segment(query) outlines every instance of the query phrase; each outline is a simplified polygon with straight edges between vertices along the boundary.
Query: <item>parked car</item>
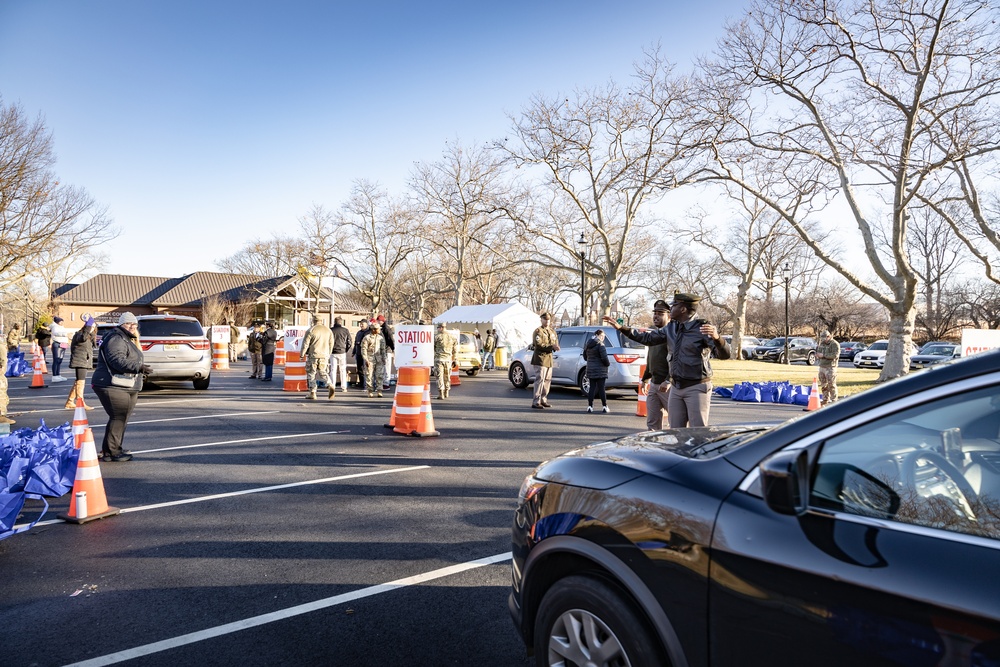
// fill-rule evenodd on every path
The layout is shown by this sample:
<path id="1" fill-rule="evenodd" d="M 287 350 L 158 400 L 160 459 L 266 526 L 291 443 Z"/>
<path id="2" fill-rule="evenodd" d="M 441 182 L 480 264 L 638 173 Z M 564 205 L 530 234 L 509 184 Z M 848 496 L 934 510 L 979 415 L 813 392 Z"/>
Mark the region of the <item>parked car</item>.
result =
<path id="1" fill-rule="evenodd" d="M 853 361 L 854 358 L 858 353 L 867 349 L 867 345 L 862 342 L 854 341 L 849 341 L 847 342 L 840 343 L 840 360 L 844 360 Z"/>
<path id="2" fill-rule="evenodd" d="M 641 366 L 646 362 L 647 348 L 641 344 L 624 337 L 611 326 L 574 326 L 557 329 L 560 351 L 553 353 L 553 365 L 552 384 L 567 386 L 577 385 L 585 394 L 589 392 L 589 380 L 585 374 L 586 363 L 583 357 L 583 348 L 596 329 L 601 328 L 605 333 L 605 342 L 610 362 L 606 385 L 607 389 L 618 388 L 637 389 L 641 376 Z M 508 369 L 509 380 L 516 388 L 525 388 L 534 382 L 535 376 L 531 361 L 533 351 L 531 345 L 513 354 Z"/>
<path id="3" fill-rule="evenodd" d="M 512 587 L 508 605 L 519 634 L 540 665 L 817 665 L 1000 665 L 1000 577 L 995 576 L 1000 547 L 1000 350 L 947 363 L 852 396 L 775 428 L 758 425 L 715 426 L 642 433 L 577 449 L 542 463 L 522 484 L 512 526 Z"/>
<path id="4" fill-rule="evenodd" d="M 875 342 L 865 350 L 857 354 L 854 358 L 853 363 L 856 368 L 862 368 L 866 367 L 875 368 L 884 368 L 885 357 L 888 347 L 888 340 L 880 340 Z"/>
<path id="5" fill-rule="evenodd" d="M 198 320 L 192 317 L 173 315 L 144 315 L 138 317 L 139 343 L 143 351 L 144 362 L 152 368 L 146 379 L 152 382 L 165 381 L 192 381 L 195 389 L 206 390 L 210 383 L 212 355 L 211 344 Z"/>
<path id="6" fill-rule="evenodd" d="M 753 354 L 753 350 L 763 342 L 759 339 L 752 336 L 743 336 L 741 339 L 741 358 L 744 360 L 750 360 Z M 735 352 L 732 346 L 732 335 L 724 335 L 722 337 L 730 349 L 731 353 Z M 715 352 L 713 348 L 712 356 L 715 357 Z"/>
<path id="7" fill-rule="evenodd" d="M 930 341 L 923 344 L 918 350 L 917 354 L 924 354 L 926 349 L 933 346 L 942 345 L 951 345 L 955 344 L 947 341 Z"/>
<path id="8" fill-rule="evenodd" d="M 790 362 L 802 361 L 811 366 L 816 363 L 816 342 L 813 338 L 799 337 L 789 337 L 788 353 Z M 763 361 L 770 361 L 780 363 L 785 363 L 785 337 L 779 337 L 770 340 L 754 348 L 752 359 Z"/>
<path id="9" fill-rule="evenodd" d="M 961 356 L 961 346 L 954 344 L 936 344 L 922 348 L 920 354 L 911 356 L 910 361 L 910 369 L 913 370 L 924 368 L 944 362 Z"/>
<path id="10" fill-rule="evenodd" d="M 117 324 L 100 322 L 96 322 L 96 342 L 99 347 L 105 334 L 119 326 Z"/>
<path id="11" fill-rule="evenodd" d="M 482 363 L 482 359 L 477 351 L 473 334 L 463 332 L 459 334 L 457 366 L 469 376 L 476 376 L 480 371 Z"/>

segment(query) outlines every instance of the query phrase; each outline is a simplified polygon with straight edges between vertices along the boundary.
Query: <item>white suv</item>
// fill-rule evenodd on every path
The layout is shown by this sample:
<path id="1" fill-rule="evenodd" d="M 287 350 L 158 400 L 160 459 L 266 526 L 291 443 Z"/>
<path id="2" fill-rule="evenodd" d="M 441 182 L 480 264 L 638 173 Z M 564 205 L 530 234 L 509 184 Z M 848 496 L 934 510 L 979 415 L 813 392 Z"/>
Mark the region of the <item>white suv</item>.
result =
<path id="1" fill-rule="evenodd" d="M 162 381 L 192 381 L 195 389 L 204 390 L 209 387 L 212 364 L 211 344 L 198 320 L 192 317 L 175 315 L 145 315 L 138 317 L 139 343 L 143 352 L 144 363 L 152 368 L 146 379 L 153 382 Z"/>

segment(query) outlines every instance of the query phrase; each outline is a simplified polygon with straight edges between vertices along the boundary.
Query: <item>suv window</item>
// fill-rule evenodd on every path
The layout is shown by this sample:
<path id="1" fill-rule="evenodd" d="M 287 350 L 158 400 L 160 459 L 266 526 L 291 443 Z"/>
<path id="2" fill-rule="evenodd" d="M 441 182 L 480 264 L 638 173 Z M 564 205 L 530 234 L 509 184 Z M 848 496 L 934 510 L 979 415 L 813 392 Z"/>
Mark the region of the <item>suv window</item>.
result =
<path id="1" fill-rule="evenodd" d="M 961 533 L 1000 539 L 1000 387 L 994 387 L 936 400 L 873 422 L 825 442 L 818 458 L 818 470 L 810 502 L 816 506 L 844 512 Z"/>
<path id="2" fill-rule="evenodd" d="M 140 336 L 154 336 L 159 337 L 182 336 L 192 336 L 201 337 L 205 335 L 200 324 L 195 320 L 163 319 L 150 319 L 148 320 L 140 319 L 138 326 Z"/>
<path id="3" fill-rule="evenodd" d="M 565 332 L 558 335 L 559 344 L 561 348 L 580 347 L 584 346 L 587 334 L 584 332 Z"/>

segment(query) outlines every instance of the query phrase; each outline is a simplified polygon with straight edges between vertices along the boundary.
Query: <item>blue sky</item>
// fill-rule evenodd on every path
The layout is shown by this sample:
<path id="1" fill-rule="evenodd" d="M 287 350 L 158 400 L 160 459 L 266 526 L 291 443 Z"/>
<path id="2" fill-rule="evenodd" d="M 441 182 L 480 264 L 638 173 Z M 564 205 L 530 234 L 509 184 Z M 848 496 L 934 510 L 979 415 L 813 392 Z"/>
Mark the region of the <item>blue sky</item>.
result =
<path id="1" fill-rule="evenodd" d="M 697 3 L 622 1 L 399 2 L 269 1 L 0 0 L 0 96 L 5 104 L 19 103 L 30 116 L 41 113 L 53 135 L 58 160 L 55 169 L 63 182 L 84 187 L 109 210 L 123 234 L 106 248 L 109 272 L 167 277 L 216 268 L 213 262 L 238 251 L 246 240 L 297 229 L 297 220 L 315 204 L 338 210 L 356 178 L 381 182 L 393 193 L 402 192 L 413 163 L 439 160 L 447 140 L 470 145 L 507 136 L 510 120 L 535 93 L 551 96 L 628 77 L 643 48 L 658 42 L 681 71 L 713 48 L 727 18 L 739 18 L 747 2 L 724 0 Z"/>

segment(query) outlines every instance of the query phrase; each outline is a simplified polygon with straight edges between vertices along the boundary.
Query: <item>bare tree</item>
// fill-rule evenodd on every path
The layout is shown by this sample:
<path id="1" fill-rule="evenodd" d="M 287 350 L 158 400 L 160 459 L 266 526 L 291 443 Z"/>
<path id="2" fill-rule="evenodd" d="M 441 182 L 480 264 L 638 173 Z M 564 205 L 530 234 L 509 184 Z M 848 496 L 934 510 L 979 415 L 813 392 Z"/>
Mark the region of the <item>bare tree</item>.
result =
<path id="1" fill-rule="evenodd" d="M 415 232 L 422 223 L 420 215 L 399 201 L 393 199 L 377 184 L 364 180 L 354 182 L 349 200 L 344 204 L 337 222 L 337 235 L 334 243 L 343 249 L 333 260 L 339 268 L 341 277 L 371 302 L 373 315 L 379 311 L 386 296 L 388 283 L 419 245 L 419 238 Z"/>
<path id="2" fill-rule="evenodd" d="M 946 337 L 956 330 L 959 324 L 959 318 L 964 309 L 960 300 L 955 300 L 951 287 L 958 275 L 962 260 L 967 257 L 962 251 L 961 243 L 948 226 L 940 224 L 941 218 L 930 208 L 914 210 L 907 242 L 914 272 L 920 279 L 923 307 L 917 311 L 916 325 L 923 329 L 927 340 L 936 340 Z"/>
<path id="3" fill-rule="evenodd" d="M 295 274 L 303 251 L 301 240 L 296 238 L 276 235 L 269 239 L 254 239 L 246 243 L 243 248 L 234 254 L 215 263 L 220 270 L 235 274 L 247 275 L 264 278 L 269 278 Z"/>
<path id="4" fill-rule="evenodd" d="M 483 289 L 493 275 L 506 270 L 508 263 L 502 254 L 492 252 L 492 248 L 502 246 L 505 238 L 505 218 L 498 203 L 506 187 L 501 163 L 496 154 L 483 147 L 464 148 L 460 143 L 447 143 L 442 160 L 429 164 L 417 163 L 410 180 L 410 189 L 427 222 L 420 228 L 423 239 L 433 247 L 443 262 L 441 277 L 450 284 L 454 294 L 454 305 L 463 305 L 469 284 Z M 480 289 L 474 297 L 477 301 L 483 301 L 489 290 Z"/>
<path id="5" fill-rule="evenodd" d="M 30 122 L 19 105 L 6 105 L 0 100 L 0 289 L 36 275 L 42 271 L 55 272 L 59 267 L 71 264 L 118 235 L 105 207 L 98 205 L 86 191 L 81 188 L 60 184 L 52 170 L 55 162 L 51 136 L 40 118 Z"/>
<path id="6" fill-rule="evenodd" d="M 651 203 L 662 197 L 666 188 L 676 187 L 687 180 L 693 139 L 688 100 L 690 93 L 688 81 L 674 74 L 657 49 L 637 65 L 633 81 L 624 89 L 612 82 L 602 88 L 577 91 L 572 99 L 534 97 L 519 118 L 513 119 L 516 142 L 502 142 L 497 146 L 506 153 L 512 164 L 538 175 L 534 207 L 529 212 L 508 211 L 540 244 L 528 260 L 540 267 L 570 275 L 579 271 L 580 236 L 591 251 L 585 260 L 587 281 L 601 288 L 601 314 L 606 316 L 619 287 L 639 286 L 631 283 L 643 258 L 653 250 L 656 241 L 647 229 L 655 221 L 645 213 Z"/>
<path id="7" fill-rule="evenodd" d="M 793 0 L 756 1 L 744 20 L 731 26 L 720 45 L 718 60 L 704 67 L 708 84 L 701 98 L 707 124 L 718 129 L 708 176 L 732 181 L 766 203 L 801 236 L 815 254 L 856 288 L 890 312 L 890 346 L 880 381 L 907 373 L 919 282 L 906 244 L 912 207 L 922 203 L 921 194 L 934 192 L 949 168 L 967 158 L 997 150 L 996 116 L 969 124 L 970 110 L 996 98 L 1000 73 L 996 7 L 978 0 L 925 0 L 913 3 L 893 0 L 801 2 Z M 864 272 L 854 268 L 861 252 L 848 255 L 818 240 L 818 232 L 834 223 L 842 230 L 850 222 L 859 250 L 863 250 Z"/>

